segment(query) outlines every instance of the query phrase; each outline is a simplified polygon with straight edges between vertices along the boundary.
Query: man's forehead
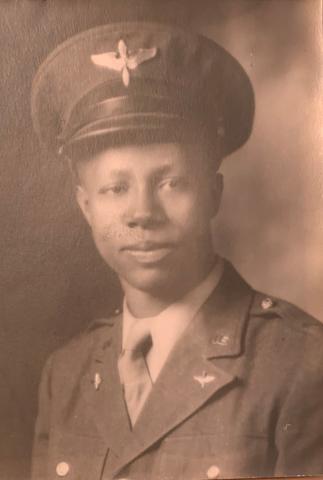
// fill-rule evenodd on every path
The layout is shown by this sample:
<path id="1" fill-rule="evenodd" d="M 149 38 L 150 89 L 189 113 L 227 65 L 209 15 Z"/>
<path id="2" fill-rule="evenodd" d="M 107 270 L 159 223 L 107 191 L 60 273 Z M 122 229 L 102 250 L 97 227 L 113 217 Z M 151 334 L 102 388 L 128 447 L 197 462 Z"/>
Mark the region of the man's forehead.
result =
<path id="1" fill-rule="evenodd" d="M 178 142 L 162 142 L 164 143 L 132 144 L 109 147 L 88 157 L 87 161 L 81 163 L 88 165 L 90 170 L 91 166 L 100 164 L 105 170 L 116 173 L 122 173 L 128 171 L 140 172 L 144 170 L 168 170 L 173 167 L 190 167 L 195 164 L 204 164 L 204 157 L 206 154 L 206 149 L 202 143 L 195 144 L 187 142 L 186 143 Z"/>

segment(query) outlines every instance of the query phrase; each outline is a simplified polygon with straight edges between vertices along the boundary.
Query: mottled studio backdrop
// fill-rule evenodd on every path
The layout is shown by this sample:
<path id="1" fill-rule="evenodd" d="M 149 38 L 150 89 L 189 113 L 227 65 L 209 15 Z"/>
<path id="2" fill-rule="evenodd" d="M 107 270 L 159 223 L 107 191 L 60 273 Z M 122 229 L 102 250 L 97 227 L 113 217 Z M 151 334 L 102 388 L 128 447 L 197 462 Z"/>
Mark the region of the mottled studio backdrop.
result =
<path id="1" fill-rule="evenodd" d="M 92 245 L 89 233 L 74 202 L 71 183 L 64 165 L 40 151 L 31 125 L 29 102 L 32 78 L 40 63 L 57 44 L 79 31 L 113 20 L 132 18 L 168 19 L 193 26 L 218 41 L 240 60 L 252 79 L 256 94 L 256 116 L 254 130 L 249 144 L 226 160 L 222 168 L 225 175 L 225 193 L 221 213 L 214 227 L 216 244 L 222 253 L 232 260 L 251 284 L 269 293 L 286 298 L 318 317 L 323 318 L 323 176 L 322 137 L 319 132 L 322 97 L 319 92 L 320 56 L 322 52 L 320 0 L 272 0 L 148 1 L 150 13 L 146 14 L 145 2 L 134 0 L 0 0 L 0 150 L 1 154 L 0 203 L 0 480 L 28 478 L 28 461 L 33 425 L 37 407 L 36 396 L 40 371 L 49 353 L 85 326 L 91 318 L 111 312 L 118 303 L 120 295 L 117 281 L 101 262 Z"/>

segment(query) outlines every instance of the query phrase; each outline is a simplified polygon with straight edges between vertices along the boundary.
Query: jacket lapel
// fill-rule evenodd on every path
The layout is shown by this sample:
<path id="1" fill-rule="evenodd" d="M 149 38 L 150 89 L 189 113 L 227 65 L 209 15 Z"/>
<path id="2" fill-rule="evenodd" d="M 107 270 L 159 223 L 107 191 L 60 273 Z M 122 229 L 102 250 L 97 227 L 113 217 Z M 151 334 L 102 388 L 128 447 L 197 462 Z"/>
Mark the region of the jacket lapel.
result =
<path id="1" fill-rule="evenodd" d="M 241 353 L 243 332 L 253 292 L 231 266 L 227 264 L 219 285 L 197 315 L 171 353 L 168 360 L 159 376 L 135 425 L 133 432 L 127 432 L 123 440 L 123 447 L 121 455 L 108 465 L 111 475 L 117 475 L 124 467 L 194 413 L 219 391 L 234 381 L 234 375 L 218 367 L 215 358 L 220 357 L 235 357 Z"/>
<path id="2" fill-rule="evenodd" d="M 128 415 L 125 404 L 122 389 L 119 378 L 117 362 L 121 346 L 122 324 L 120 316 L 115 319 L 114 325 L 105 331 L 107 333 L 99 332 L 99 339 L 93 350 L 91 357 L 91 362 L 82 380 L 81 385 L 82 393 L 90 409 L 93 419 L 107 446 L 114 453 L 114 457 L 118 458 L 119 453 L 123 450 L 125 438 L 133 436 L 130 426 Z M 134 438 L 133 443 L 137 444 Z"/>

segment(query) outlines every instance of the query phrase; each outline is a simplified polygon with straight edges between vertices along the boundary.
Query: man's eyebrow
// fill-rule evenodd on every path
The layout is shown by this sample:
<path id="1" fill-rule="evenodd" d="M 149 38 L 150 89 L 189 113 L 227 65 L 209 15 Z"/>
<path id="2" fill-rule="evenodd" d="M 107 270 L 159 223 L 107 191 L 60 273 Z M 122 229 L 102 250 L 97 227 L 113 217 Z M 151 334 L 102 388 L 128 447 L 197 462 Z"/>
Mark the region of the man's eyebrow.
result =
<path id="1" fill-rule="evenodd" d="M 161 175 L 169 173 L 175 170 L 179 170 L 172 161 L 168 163 L 164 163 L 166 164 L 160 166 L 153 170 L 152 175 Z"/>

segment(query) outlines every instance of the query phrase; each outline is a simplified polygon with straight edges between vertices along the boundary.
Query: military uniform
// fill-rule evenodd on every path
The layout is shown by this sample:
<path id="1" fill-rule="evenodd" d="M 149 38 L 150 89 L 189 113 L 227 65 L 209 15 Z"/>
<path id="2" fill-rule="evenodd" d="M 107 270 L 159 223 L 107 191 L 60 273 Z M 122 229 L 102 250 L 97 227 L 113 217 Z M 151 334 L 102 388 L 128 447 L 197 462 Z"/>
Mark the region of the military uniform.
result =
<path id="1" fill-rule="evenodd" d="M 322 359 L 323 328 L 320 323 L 286 302 L 268 297 L 253 290 L 239 275 L 227 262 L 220 282 L 178 341 L 157 378 L 136 423 L 131 429 L 118 371 L 118 359 L 122 346 L 121 315 L 95 322 L 79 337 L 50 357 L 41 382 L 33 459 L 33 479 L 42 480 L 58 478 L 105 480 L 115 478 L 167 480 L 221 478 L 262 475 L 313 474 L 323 473 L 323 409 L 321 403 L 323 390 Z M 89 148 L 102 148 L 140 138 L 176 140 L 198 135 L 203 136 L 214 146 L 218 161 L 243 145 L 250 135 L 254 112 L 254 94 L 249 79 L 237 61 L 219 45 L 201 36 L 163 25 L 130 23 L 104 26 L 81 34 L 66 42 L 45 61 L 33 83 L 32 111 L 35 128 L 42 142 L 53 151 L 62 155 L 81 157 L 89 154 Z"/>
<path id="2" fill-rule="evenodd" d="M 227 263 L 222 279 L 172 353 L 158 379 L 132 432 L 129 424 L 118 375 L 117 358 L 121 348 L 121 315 L 93 323 L 86 332 L 51 357 L 44 372 L 40 393 L 40 410 L 36 429 L 33 479 L 54 479 L 61 476 L 72 479 L 109 479 L 114 478 L 174 480 L 308 474 L 323 472 L 323 410 L 321 405 L 323 390 L 323 328 L 320 323 L 286 302 L 254 291 L 238 274 L 231 265 Z M 100 385 L 94 382 L 99 373 Z"/>

